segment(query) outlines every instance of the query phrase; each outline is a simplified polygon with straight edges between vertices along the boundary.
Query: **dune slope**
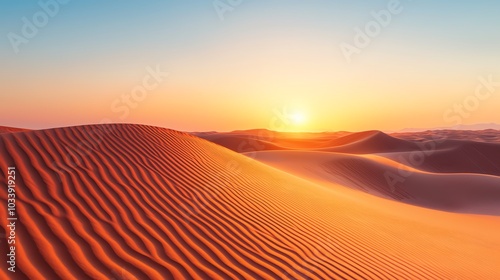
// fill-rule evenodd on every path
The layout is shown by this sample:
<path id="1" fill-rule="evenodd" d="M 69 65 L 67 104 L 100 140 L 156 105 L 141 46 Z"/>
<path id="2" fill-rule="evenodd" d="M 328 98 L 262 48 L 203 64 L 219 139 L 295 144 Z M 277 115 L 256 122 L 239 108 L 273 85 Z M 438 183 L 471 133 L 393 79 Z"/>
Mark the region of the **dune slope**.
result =
<path id="1" fill-rule="evenodd" d="M 209 135 L 202 135 L 205 139 L 240 153 L 245 153 L 253 157 L 261 151 L 280 150 L 311 151 L 341 153 L 357 155 L 362 154 L 378 154 L 398 162 L 402 165 L 428 172 L 445 173 L 473 173 L 500 176 L 500 143 L 468 140 L 474 137 L 471 131 L 463 132 L 464 136 L 457 132 L 453 134 L 456 139 L 442 139 L 438 137 L 442 131 L 436 131 L 438 141 L 429 140 L 431 132 L 419 133 L 414 133 L 413 138 L 409 140 L 396 138 L 379 131 L 370 131 L 351 133 L 320 133 L 305 135 L 301 138 L 293 138 L 289 139 L 277 137 L 266 139 L 253 135 L 250 130 L 245 134 L 241 134 L 237 137 L 231 133 L 213 133 Z M 488 138 L 492 131 L 478 131 L 474 138 L 481 139 Z M 424 139 L 417 140 L 418 135 Z"/>
<path id="2" fill-rule="evenodd" d="M 306 181 L 190 135 L 166 129 L 135 125 L 100 125 L 4 134 L 0 136 L 0 169 L 16 166 L 18 224 L 16 228 L 18 265 L 16 273 L 6 272 L 5 254 L 0 255 L 0 279 L 417 279 L 498 279 L 500 218 L 447 213 L 414 207 L 345 189 L 328 188 Z M 0 216 L 6 217 L 6 188 L 0 188 Z M 3 173 L 0 178 L 1 185 L 7 184 Z M 1 251 L 6 252 L 6 242 L 1 242 Z M 3 223 L 0 234 L 5 234 L 6 229 Z"/>
<path id="3" fill-rule="evenodd" d="M 480 174 L 464 173 L 443 174 L 427 172 L 423 172 L 417 169 L 405 166 L 381 156 L 369 155 L 356 155 L 328 152 L 302 151 L 264 151 L 252 154 L 254 158 L 262 162 L 290 173 L 320 184 L 338 186 L 338 184 L 381 197 L 434 209 L 455 212 L 477 214 L 500 215 L 500 177 Z"/>

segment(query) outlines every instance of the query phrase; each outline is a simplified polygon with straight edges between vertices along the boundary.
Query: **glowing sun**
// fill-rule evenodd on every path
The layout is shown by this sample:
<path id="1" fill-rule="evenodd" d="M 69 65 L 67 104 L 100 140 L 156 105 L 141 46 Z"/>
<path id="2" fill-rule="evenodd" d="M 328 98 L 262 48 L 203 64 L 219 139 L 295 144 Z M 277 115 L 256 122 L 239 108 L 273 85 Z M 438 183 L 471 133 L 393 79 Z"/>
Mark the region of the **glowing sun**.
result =
<path id="1" fill-rule="evenodd" d="M 304 124 L 306 121 L 306 117 L 303 113 L 297 112 L 290 115 L 290 119 L 293 124 L 298 125 Z"/>

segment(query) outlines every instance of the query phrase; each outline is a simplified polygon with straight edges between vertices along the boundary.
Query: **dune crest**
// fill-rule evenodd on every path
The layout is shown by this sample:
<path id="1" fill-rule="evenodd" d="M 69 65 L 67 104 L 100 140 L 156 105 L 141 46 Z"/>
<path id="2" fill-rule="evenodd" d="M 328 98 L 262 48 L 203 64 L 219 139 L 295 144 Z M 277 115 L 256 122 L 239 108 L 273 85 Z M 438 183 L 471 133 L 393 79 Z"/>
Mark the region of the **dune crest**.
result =
<path id="1" fill-rule="evenodd" d="M 25 131 L 29 131 L 28 129 L 16 128 L 12 127 L 0 126 L 0 134 L 9 133 L 21 132 Z"/>

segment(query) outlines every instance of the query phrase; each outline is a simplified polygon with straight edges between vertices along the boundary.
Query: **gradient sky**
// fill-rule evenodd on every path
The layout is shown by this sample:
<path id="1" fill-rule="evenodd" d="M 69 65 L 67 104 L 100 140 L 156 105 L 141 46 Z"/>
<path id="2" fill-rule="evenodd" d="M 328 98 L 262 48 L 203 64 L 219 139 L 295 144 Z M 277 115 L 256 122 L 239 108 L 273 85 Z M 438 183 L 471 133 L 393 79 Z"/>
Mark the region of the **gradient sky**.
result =
<path id="1" fill-rule="evenodd" d="M 23 35 L 23 16 L 33 23 L 33 16 L 44 10 L 34 1 L 0 0 L 0 125 L 34 128 L 42 128 L 105 122 L 143 123 L 187 131 L 217 130 L 222 131 L 256 128 L 272 128 L 277 116 L 284 113 L 305 119 L 280 126 L 282 130 L 328 131 L 343 130 L 355 131 L 372 129 L 395 130 L 410 127 L 436 127 L 451 126 L 460 121 L 466 124 L 490 122 L 500 123 L 500 86 L 496 86 L 484 100 L 474 101 L 474 94 L 479 85 L 480 76 L 500 82 L 500 1 L 399 1 L 402 9 L 360 53 L 353 55 L 349 64 L 339 47 L 343 42 L 353 44 L 356 27 L 362 28 L 373 19 L 371 12 L 385 9 L 390 1 L 306 1 L 288 0 L 244 1 L 220 18 L 211 1 L 129 1 L 75 0 L 59 5 L 59 11 L 15 52 L 8 34 Z M 170 75 L 146 94 L 144 100 L 132 104 L 123 102 L 122 96 L 129 95 L 149 75 L 146 69 L 158 67 Z M 468 101 L 468 109 L 460 113 L 453 106 Z"/>

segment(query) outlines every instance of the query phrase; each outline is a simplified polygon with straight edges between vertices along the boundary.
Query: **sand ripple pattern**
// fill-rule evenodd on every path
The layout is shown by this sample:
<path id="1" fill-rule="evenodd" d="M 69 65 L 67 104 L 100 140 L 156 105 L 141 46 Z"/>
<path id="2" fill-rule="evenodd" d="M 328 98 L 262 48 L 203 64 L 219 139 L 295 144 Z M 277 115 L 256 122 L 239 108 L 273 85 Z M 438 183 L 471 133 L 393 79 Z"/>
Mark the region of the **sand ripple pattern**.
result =
<path id="1" fill-rule="evenodd" d="M 498 232 L 499 218 L 488 216 L 474 224 L 476 218 L 426 210 L 423 219 L 408 218 L 403 204 L 401 210 L 385 208 L 376 201 L 364 203 L 353 193 L 342 194 L 272 168 L 209 142 L 187 134 L 166 129 L 139 125 L 96 125 L 0 134 L 1 171 L 16 165 L 18 176 L 17 272 L 13 274 L 6 271 L 5 253 L 1 255 L 0 279 L 221 279 L 499 279 L 499 239 L 493 235 L 482 235 L 476 231 L 460 232 L 461 227 L 438 222 L 429 222 L 425 215 L 436 215 L 438 220 L 471 222 L 476 229 L 482 227 Z M 1 187 L 0 216 L 6 217 L 6 188 Z M 3 239 L 0 244 L 1 252 L 6 252 L 7 245 Z M 2 173 L 0 183 L 5 187 L 6 179 Z M 6 234 L 4 222 L 0 234 Z"/>

